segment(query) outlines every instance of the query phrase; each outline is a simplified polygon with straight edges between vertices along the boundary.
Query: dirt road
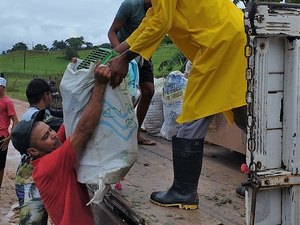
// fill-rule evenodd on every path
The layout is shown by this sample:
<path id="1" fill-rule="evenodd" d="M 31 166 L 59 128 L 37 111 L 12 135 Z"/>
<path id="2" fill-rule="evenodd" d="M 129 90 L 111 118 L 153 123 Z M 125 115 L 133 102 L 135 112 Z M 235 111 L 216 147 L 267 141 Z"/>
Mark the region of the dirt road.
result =
<path id="1" fill-rule="evenodd" d="M 237 197 L 235 193 L 235 188 L 246 178 L 239 172 L 239 166 L 243 161 L 245 156 L 221 147 L 212 145 L 205 145 L 203 168 L 198 188 L 200 202 L 199 209 L 195 210 L 182 210 L 174 208 L 164 208 L 150 203 L 149 198 L 152 191 L 165 190 L 171 184 L 173 175 L 172 168 L 172 164 L 171 143 L 165 139 L 148 136 L 152 139 L 157 142 L 157 146 L 139 146 L 139 158 L 138 160 L 122 182 L 122 190 L 117 191 L 120 196 L 122 196 L 129 206 L 150 225 L 158 224 L 181 225 L 240 225 L 244 224 L 245 216 L 244 200 Z M 12 225 L 17 224 L 18 220 L 17 215 L 12 209 L 17 206 L 17 199 L 15 193 L 14 183 L 16 167 L 19 161 L 19 154 L 10 144 L 4 179 L 0 194 L 0 225 Z M 18 100 L 14 100 L 19 119 L 29 105 Z"/>

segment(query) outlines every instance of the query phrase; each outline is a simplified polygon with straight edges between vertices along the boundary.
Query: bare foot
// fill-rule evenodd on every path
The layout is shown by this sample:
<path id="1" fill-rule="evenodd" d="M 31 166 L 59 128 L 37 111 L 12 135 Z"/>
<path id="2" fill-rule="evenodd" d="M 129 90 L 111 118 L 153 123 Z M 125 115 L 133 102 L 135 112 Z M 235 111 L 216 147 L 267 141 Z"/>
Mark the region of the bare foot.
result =
<path id="1" fill-rule="evenodd" d="M 156 143 L 148 139 L 143 138 L 139 138 L 138 140 L 138 144 L 145 145 L 150 145 L 151 146 L 156 145 Z"/>

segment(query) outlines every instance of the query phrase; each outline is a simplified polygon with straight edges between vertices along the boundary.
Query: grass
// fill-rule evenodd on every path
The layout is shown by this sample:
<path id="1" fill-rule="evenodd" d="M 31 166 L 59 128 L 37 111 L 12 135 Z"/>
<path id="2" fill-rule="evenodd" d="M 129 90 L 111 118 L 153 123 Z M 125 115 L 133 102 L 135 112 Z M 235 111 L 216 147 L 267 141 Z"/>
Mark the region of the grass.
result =
<path id="1" fill-rule="evenodd" d="M 18 51 L 14 52 L 4 55 L 0 55 L 0 69 L 2 72 L 9 73 L 11 72 L 21 74 L 34 74 L 41 75 L 62 74 L 68 62 L 64 57 L 64 52 L 62 51 L 49 52 L 29 50 L 30 51 Z M 91 50 L 83 50 L 79 52 L 80 58 L 84 58 Z"/>
<path id="2" fill-rule="evenodd" d="M 0 55 L 0 72 L 4 73 L 8 83 L 7 88 L 7 95 L 13 98 L 21 100 L 26 101 L 25 91 L 28 83 L 32 79 L 37 77 L 42 78 L 46 80 L 54 80 L 58 85 L 61 78 L 68 63 L 69 63 L 64 57 L 64 51 L 43 52 L 45 51 L 26 50 L 28 51 L 18 51 L 3 55 Z M 176 52 L 177 48 L 172 44 L 170 45 L 161 45 L 155 53 L 152 58 L 154 69 L 155 77 L 162 77 L 161 72 L 158 71 L 158 68 L 161 62 L 171 58 L 172 55 Z M 80 50 L 79 53 L 79 58 L 84 59 L 88 54 L 92 50 Z"/>
<path id="3" fill-rule="evenodd" d="M 152 58 L 154 72 L 154 76 L 158 78 L 163 76 L 161 72 L 158 69 L 160 64 L 164 61 L 170 59 L 177 50 L 176 46 L 172 45 L 161 45 L 158 49 L 154 54 Z M 173 69 L 177 69 L 179 68 L 175 68 Z"/>

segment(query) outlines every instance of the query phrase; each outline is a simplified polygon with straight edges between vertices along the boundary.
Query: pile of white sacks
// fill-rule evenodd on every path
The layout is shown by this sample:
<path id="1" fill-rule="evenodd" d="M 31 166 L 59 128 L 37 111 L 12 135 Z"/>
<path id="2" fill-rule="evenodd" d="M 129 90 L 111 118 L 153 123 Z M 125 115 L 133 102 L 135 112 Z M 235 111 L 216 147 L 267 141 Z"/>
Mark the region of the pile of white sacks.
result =
<path id="1" fill-rule="evenodd" d="M 187 80 L 182 72 L 178 71 L 172 71 L 166 78 L 162 78 L 154 79 L 155 93 L 153 97 L 146 116 L 143 125 L 144 129 L 150 134 L 154 136 L 161 136 L 167 139 L 167 140 L 171 140 L 172 138 L 177 132 L 179 124 L 176 121 L 177 118 L 181 113 L 184 93 L 185 91 Z"/>

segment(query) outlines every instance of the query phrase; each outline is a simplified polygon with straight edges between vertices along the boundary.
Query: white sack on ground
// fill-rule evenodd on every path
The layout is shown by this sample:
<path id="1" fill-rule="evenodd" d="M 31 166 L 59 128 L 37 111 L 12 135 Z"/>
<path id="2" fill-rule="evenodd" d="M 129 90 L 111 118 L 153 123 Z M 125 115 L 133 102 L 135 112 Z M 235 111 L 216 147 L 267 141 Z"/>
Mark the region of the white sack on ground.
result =
<path id="1" fill-rule="evenodd" d="M 137 145 L 137 122 L 127 85 L 123 82 L 120 86 L 114 89 L 108 86 L 105 93 L 103 109 L 99 123 L 93 136 L 88 143 L 82 156 L 80 156 L 77 171 L 77 177 L 79 182 L 89 184 L 88 186 L 97 187 L 94 191 L 94 196 L 91 201 L 99 203 L 105 194 L 105 186 L 119 182 L 126 174 L 137 159 L 138 146 Z M 88 101 L 90 96 L 94 81 L 93 69 L 95 65 L 91 65 L 90 69 L 84 69 L 76 70 L 77 64 L 70 63 L 67 67 L 61 82 L 60 88 L 63 100 L 64 122 L 66 130 L 66 135 L 69 136 L 76 126 L 79 120 L 84 108 Z"/>
<path id="2" fill-rule="evenodd" d="M 162 97 L 163 87 L 165 82 L 165 78 L 154 78 L 154 84 L 155 92 L 153 96 L 143 123 L 145 130 L 150 134 L 154 136 L 161 136 L 160 130 L 164 121 L 163 108 Z"/>
<path id="3" fill-rule="evenodd" d="M 181 114 L 182 110 L 182 106 L 184 93 L 187 81 L 187 80 L 180 71 L 172 71 L 167 77 L 163 89 L 163 93 L 162 97 L 163 107 L 164 121 L 162 126 L 161 131 L 162 136 L 168 140 L 172 140 L 172 136 L 176 135 L 179 125 L 176 121 L 177 117 Z"/>

